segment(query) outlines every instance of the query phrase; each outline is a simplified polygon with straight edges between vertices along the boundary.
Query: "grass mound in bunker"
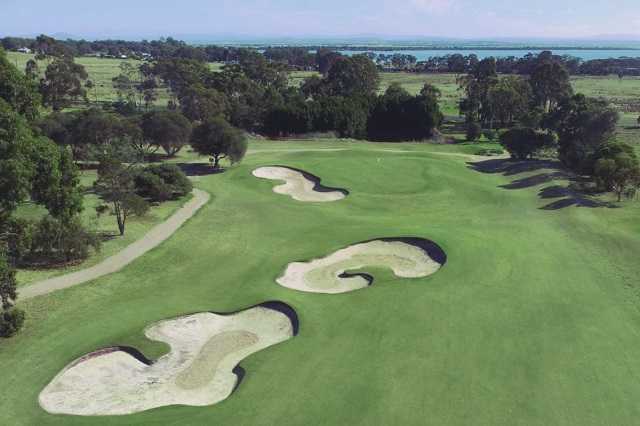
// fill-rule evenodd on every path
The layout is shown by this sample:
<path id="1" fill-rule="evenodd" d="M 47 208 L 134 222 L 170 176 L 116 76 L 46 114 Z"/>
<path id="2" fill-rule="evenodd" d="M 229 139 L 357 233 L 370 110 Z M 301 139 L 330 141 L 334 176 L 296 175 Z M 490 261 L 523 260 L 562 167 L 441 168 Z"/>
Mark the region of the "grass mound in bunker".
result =
<path id="1" fill-rule="evenodd" d="M 296 262 L 289 264 L 284 273 L 276 280 L 282 286 L 301 291 L 321 293 L 341 293 L 355 290 L 366 287 L 373 282 L 373 277 L 367 274 L 353 273 L 347 272 L 367 267 L 389 267 L 398 277 L 409 278 L 415 278 L 428 276 L 439 270 L 446 260 L 446 256 L 441 248 L 429 240 L 418 238 L 385 238 L 359 243 L 337 251 L 325 257 L 305 262 Z"/>

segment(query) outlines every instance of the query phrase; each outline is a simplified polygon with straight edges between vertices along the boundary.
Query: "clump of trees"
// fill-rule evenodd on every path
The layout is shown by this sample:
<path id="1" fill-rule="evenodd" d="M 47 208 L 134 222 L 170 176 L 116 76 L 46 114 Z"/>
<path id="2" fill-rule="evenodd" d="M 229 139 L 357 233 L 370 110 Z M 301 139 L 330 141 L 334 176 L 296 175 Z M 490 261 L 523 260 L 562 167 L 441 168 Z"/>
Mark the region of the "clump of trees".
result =
<path id="1" fill-rule="evenodd" d="M 84 229 L 76 216 L 82 209 L 82 190 L 79 185 L 77 171 L 70 152 L 58 146 L 51 140 L 41 135 L 32 122 L 38 117 L 42 97 L 38 91 L 39 85 L 32 78 L 21 73 L 7 60 L 5 52 L 0 49 L 0 135 L 0 296 L 2 303 L 0 314 L 0 335 L 7 336 L 17 332 L 24 319 L 24 313 L 12 305 L 18 297 L 14 266 L 29 252 L 38 252 L 46 249 L 65 253 L 65 258 L 83 257 L 84 249 L 64 247 L 53 233 L 53 227 L 44 225 L 55 223 L 55 231 L 67 235 L 67 239 L 81 245 L 82 241 L 77 242 L 71 236 Z M 47 215 L 39 224 L 16 217 L 15 213 L 18 206 L 27 200 L 45 207 Z"/>
<path id="2" fill-rule="evenodd" d="M 615 140 L 615 129 L 619 114 L 602 100 L 589 98 L 580 93 L 574 93 L 569 80 L 569 70 L 548 52 L 543 52 L 525 68 L 529 75 L 497 77 L 496 60 L 490 57 L 478 62 L 466 77 L 461 77 L 461 88 L 467 97 L 460 103 L 460 114 L 464 116 L 468 124 L 468 139 L 472 140 L 484 129 L 492 131 L 494 127 L 503 129 L 499 137 L 500 144 L 515 158 L 523 159 L 536 157 L 543 151 L 556 151 L 559 159 L 580 173 L 594 176 L 602 189 L 614 192 L 619 200 L 624 196 L 632 198 L 640 184 L 637 175 L 637 160 L 631 146 Z"/>

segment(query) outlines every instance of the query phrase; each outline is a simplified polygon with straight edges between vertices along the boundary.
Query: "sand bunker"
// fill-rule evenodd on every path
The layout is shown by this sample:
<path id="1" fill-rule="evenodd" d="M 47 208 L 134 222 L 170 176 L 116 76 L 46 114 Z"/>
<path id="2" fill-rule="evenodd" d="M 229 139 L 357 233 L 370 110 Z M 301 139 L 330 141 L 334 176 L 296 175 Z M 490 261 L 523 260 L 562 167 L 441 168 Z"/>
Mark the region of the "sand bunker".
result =
<path id="1" fill-rule="evenodd" d="M 357 244 L 337 251 L 326 257 L 306 262 L 296 262 L 289 264 L 284 273 L 277 281 L 282 286 L 301 291 L 323 293 L 341 293 L 355 290 L 368 286 L 374 278 L 366 274 L 350 274 L 346 272 L 370 266 L 390 268 L 397 276 L 405 278 L 425 277 L 437 271 L 446 262 L 446 256 L 440 247 L 428 240 L 416 238 L 389 238 L 369 241 Z"/>
<path id="2" fill-rule="evenodd" d="M 171 352 L 151 363 L 133 348 L 108 348 L 85 356 L 68 365 L 41 393 L 39 399 L 41 405 L 47 412 L 80 415 L 123 415 L 174 404 L 198 406 L 211 405 L 226 399 L 233 391 L 239 381 L 238 363 L 246 357 L 262 349 L 290 338 L 297 332 L 297 318 L 292 309 L 283 303 L 273 302 L 228 315 L 199 313 L 162 321 L 152 325 L 145 330 L 146 336 L 153 340 L 167 342 L 171 347 Z"/>
<path id="3" fill-rule="evenodd" d="M 291 196 L 298 201 L 311 202 L 325 202 L 338 200 L 344 198 L 349 192 L 343 189 L 325 187 L 320 184 L 319 178 L 304 171 L 286 167 L 278 166 L 265 166 L 254 170 L 252 174 L 257 177 L 261 178 L 277 180 L 283 180 L 287 183 L 273 187 L 274 192 Z"/>

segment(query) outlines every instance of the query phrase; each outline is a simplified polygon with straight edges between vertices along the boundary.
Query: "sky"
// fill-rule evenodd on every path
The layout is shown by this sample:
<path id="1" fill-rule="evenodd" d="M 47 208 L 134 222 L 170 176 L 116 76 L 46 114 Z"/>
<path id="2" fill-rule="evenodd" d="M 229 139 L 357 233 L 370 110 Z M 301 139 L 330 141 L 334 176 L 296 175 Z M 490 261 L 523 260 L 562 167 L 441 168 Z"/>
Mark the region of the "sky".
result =
<path id="1" fill-rule="evenodd" d="M 66 33 L 83 37 L 96 36 L 142 36 L 165 37 L 183 34 L 207 34 L 230 33 L 258 36 L 354 36 L 366 34 L 413 37 L 432 37 L 474 39 L 505 37 L 546 38 L 568 38 L 615 34 L 640 34 L 640 0 L 480 0 L 184 0 L 0 0 L 0 35 L 7 36 Z"/>

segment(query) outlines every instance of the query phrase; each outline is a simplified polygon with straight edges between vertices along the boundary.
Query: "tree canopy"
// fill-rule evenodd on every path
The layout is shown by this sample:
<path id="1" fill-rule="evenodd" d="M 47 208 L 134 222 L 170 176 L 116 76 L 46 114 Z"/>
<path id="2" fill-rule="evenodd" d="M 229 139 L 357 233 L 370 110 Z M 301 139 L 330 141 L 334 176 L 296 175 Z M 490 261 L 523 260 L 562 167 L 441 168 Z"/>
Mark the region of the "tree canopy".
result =
<path id="1" fill-rule="evenodd" d="M 191 135 L 190 142 L 191 146 L 199 155 L 211 157 L 215 169 L 219 168 L 219 160 L 226 158 L 233 164 L 241 161 L 245 154 L 247 149 L 247 142 L 241 131 L 234 127 L 222 118 L 217 117 L 207 121 L 195 128 Z"/>

